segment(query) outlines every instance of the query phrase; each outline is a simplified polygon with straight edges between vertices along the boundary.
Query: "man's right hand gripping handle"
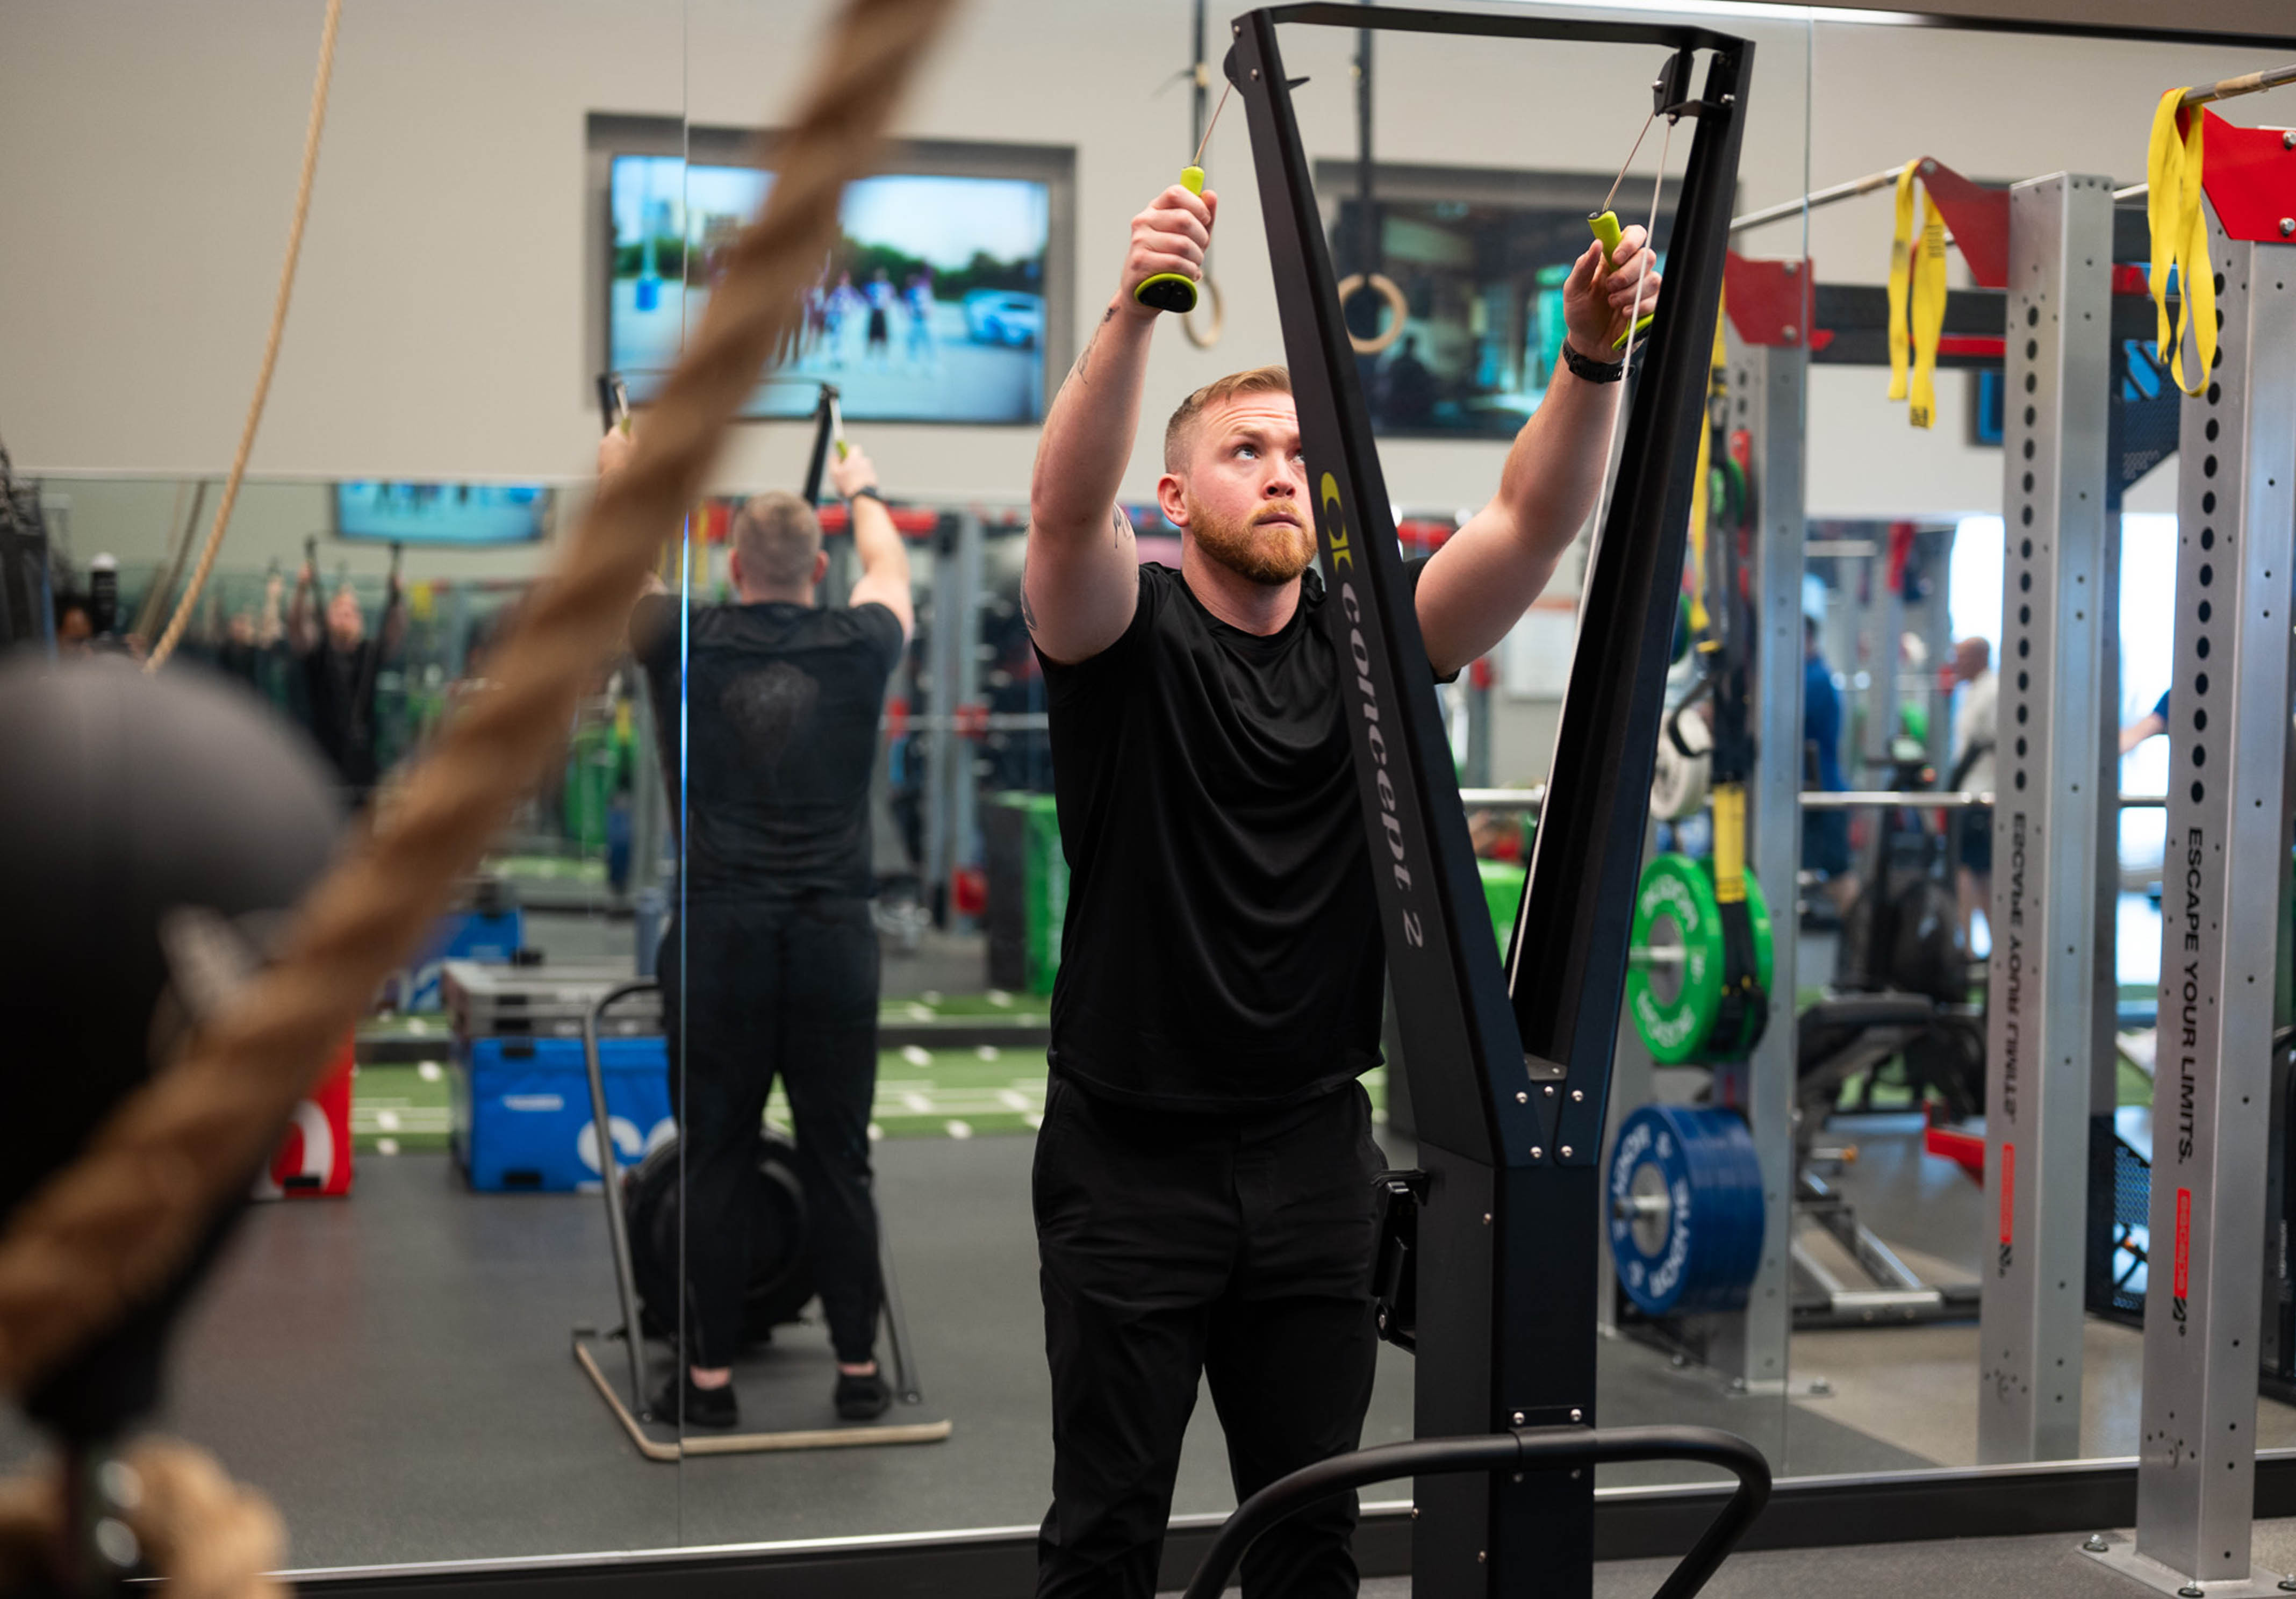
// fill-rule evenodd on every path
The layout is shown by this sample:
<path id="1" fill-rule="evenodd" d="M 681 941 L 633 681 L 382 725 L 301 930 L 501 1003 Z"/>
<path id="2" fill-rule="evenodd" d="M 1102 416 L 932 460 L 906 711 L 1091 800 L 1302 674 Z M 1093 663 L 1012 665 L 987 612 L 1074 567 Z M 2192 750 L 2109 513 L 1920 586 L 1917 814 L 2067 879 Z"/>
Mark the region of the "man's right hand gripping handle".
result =
<path id="1" fill-rule="evenodd" d="M 1179 274 L 1198 281 L 1217 209 L 1216 193 L 1197 194 L 1176 183 L 1135 217 L 1118 289 L 1050 408 L 1040 439 L 1031 486 L 1028 563 L 1023 581 L 1024 614 L 1039 648 L 1056 660 L 1078 661 L 1097 653 L 1120 636 L 1131 619 L 1137 594 L 1137 558 L 1129 525 L 1115 501 L 1138 433 L 1147 356 L 1159 311 L 1135 298 L 1140 284 L 1159 275 Z"/>

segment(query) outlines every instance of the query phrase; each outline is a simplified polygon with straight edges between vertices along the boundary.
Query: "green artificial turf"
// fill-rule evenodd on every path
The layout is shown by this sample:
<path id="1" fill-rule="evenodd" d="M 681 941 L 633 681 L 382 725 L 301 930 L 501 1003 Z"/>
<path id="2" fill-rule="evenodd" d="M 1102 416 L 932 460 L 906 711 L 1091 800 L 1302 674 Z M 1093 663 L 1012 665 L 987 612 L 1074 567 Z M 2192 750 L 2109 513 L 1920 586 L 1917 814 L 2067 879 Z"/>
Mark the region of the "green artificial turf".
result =
<path id="1" fill-rule="evenodd" d="M 1030 1133 L 1042 1121 L 1046 1068 L 1041 1048 L 1005 1049 L 984 1045 L 977 1048 L 926 1050 L 917 1046 L 882 1052 L 872 1125 L 874 1137 L 958 1137 Z M 356 1149 L 378 1154 L 388 1139 L 397 1152 L 446 1147 L 450 1124 L 450 1086 L 442 1052 L 441 1062 L 362 1066 L 354 1078 L 352 1128 Z M 777 1086 L 767 1105 L 767 1121 L 786 1129 L 791 1120 L 785 1093 Z M 1382 1068 L 1365 1076 L 1376 1113 L 1383 1115 L 1385 1073 Z"/>

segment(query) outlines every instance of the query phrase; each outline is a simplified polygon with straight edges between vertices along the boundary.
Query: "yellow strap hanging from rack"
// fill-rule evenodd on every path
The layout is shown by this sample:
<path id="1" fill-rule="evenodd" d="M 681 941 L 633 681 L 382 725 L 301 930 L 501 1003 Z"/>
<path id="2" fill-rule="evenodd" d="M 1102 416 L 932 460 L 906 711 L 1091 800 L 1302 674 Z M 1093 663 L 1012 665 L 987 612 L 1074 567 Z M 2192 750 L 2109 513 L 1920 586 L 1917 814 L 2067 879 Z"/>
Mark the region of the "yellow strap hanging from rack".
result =
<path id="1" fill-rule="evenodd" d="M 1693 640 L 1705 641 L 1710 631 L 1710 616 L 1704 605 L 1706 545 L 1711 512 L 1710 487 L 1711 423 L 1701 428 L 1689 525 L 1688 570 L 1689 625 Z M 1726 370 L 1726 310 L 1718 300 L 1718 314 L 1710 377 L 1710 397 Z"/>
<path id="2" fill-rule="evenodd" d="M 1901 171 L 1896 185 L 1896 217 L 1889 283 L 1889 336 L 1891 372 L 1889 399 L 1910 399 L 1909 420 L 1914 426 L 1927 429 L 1933 425 L 1935 408 L 1934 373 L 1947 294 L 1945 266 L 1946 235 L 1942 217 L 1924 184 L 1922 194 L 1923 225 L 1918 251 L 1913 243 L 1914 193 L 1922 158 L 1915 158 Z M 1911 373 L 1908 382 L 1908 316 L 1910 301 Z"/>
<path id="3" fill-rule="evenodd" d="M 2148 218 L 2151 233 L 2150 291 L 2156 306 L 2156 358 L 2169 358 L 2174 377 L 2185 393 L 2197 395 L 2205 388 L 2217 350 L 2214 276 L 2202 195 L 2204 112 L 2194 106 L 2181 136 L 2176 122 L 2185 88 L 2164 93 L 2155 110 L 2148 151 Z M 2199 373 L 2187 384 L 2183 364 L 2184 328 L 2193 329 Z M 2182 300 L 2177 323 L 2173 326 L 2167 308 L 2170 269 L 2175 268 Z"/>
<path id="4" fill-rule="evenodd" d="M 1709 618 L 1703 604 L 1706 543 L 1710 510 L 1709 486 L 1710 427 L 1701 427 L 1689 526 L 1686 576 L 1691 633 L 1693 639 L 1702 638 L 1708 631 Z"/>
<path id="5" fill-rule="evenodd" d="M 1740 783 L 1717 783 L 1711 793 L 1713 829 L 1713 861 L 1717 902 L 1726 905 L 1745 901 L 1745 788 Z"/>

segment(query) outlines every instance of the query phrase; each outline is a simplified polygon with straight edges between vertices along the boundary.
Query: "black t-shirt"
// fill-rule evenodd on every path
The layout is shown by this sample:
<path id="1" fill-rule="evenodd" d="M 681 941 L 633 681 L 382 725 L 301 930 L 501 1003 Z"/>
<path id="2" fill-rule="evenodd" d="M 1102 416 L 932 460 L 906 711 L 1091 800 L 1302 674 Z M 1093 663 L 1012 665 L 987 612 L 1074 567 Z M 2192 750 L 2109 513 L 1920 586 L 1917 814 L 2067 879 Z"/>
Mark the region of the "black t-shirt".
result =
<path id="1" fill-rule="evenodd" d="M 684 888 L 688 898 L 873 894 L 868 799 L 886 685 L 905 645 L 898 619 L 882 603 L 829 610 L 769 602 L 694 608 L 690 616 L 685 762 L 691 787 L 685 810 Z M 678 600 L 666 594 L 642 599 L 630 625 L 633 648 L 647 672 L 674 824 L 680 810 Z"/>
<path id="2" fill-rule="evenodd" d="M 1117 644 L 1079 665 L 1045 661 L 1059 826 L 1071 875 L 1052 1013 L 1052 1068 L 1108 1098 L 1160 1109 L 1234 1112 L 1281 1108 L 1336 1087 L 1379 1062 L 1384 951 L 1341 690 L 1341 619 L 1311 569 L 1294 616 L 1279 633 L 1261 638 L 1218 620 L 1168 567 L 1143 564 L 1135 618 Z"/>
<path id="3" fill-rule="evenodd" d="M 365 638 L 347 651 L 338 647 L 323 626 L 316 646 L 301 657 L 313 737 L 347 784 L 361 790 L 373 786 L 379 775 L 375 738 L 376 642 Z"/>

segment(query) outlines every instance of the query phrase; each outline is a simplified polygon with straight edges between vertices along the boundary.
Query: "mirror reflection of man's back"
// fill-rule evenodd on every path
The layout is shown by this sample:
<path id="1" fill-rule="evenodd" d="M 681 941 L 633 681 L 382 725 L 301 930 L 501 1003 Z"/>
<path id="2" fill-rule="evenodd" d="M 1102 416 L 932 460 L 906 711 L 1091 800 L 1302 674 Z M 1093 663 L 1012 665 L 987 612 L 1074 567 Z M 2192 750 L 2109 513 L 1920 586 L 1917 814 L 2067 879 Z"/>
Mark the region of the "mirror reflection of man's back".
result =
<path id="1" fill-rule="evenodd" d="M 868 799 L 883 696 L 913 624 L 906 554 L 864 455 L 856 450 L 831 470 L 848 500 L 861 574 L 846 607 L 823 610 L 814 601 L 827 563 L 816 516 L 800 498 L 779 492 L 752 497 L 734 519 L 730 566 L 737 603 L 693 609 L 682 631 L 675 596 L 648 595 L 632 616 L 632 648 L 646 668 L 683 857 L 679 914 L 664 939 L 660 966 L 673 1059 L 672 1086 L 686 1153 L 685 1371 L 656 1401 L 656 1413 L 704 1426 L 732 1427 L 739 1418 L 729 1371 L 740 1350 L 760 1119 L 773 1083 L 786 1086 L 809 1210 L 814 1271 L 840 1369 L 835 1398 L 840 1416 L 863 1421 L 882 1413 L 890 1395 L 873 1360 L 881 1292 L 867 1133 L 875 1077 L 879 953 L 869 902 L 873 891 Z"/>

